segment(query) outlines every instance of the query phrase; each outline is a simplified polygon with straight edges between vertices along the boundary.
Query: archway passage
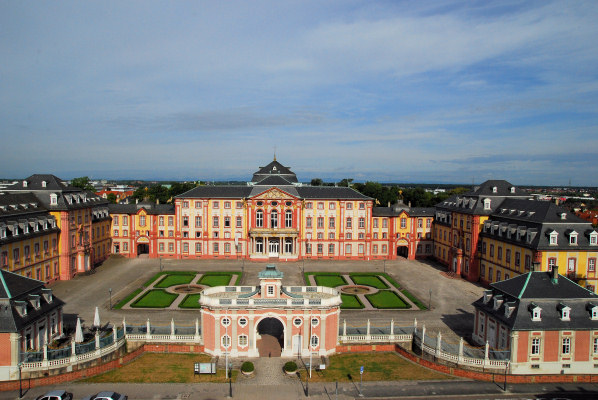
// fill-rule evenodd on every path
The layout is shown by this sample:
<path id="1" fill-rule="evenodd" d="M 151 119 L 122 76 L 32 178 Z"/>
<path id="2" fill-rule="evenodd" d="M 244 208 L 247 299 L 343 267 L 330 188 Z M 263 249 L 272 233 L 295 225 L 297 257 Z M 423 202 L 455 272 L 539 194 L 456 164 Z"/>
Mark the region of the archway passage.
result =
<path id="1" fill-rule="evenodd" d="M 137 247 L 137 254 L 140 255 L 145 254 L 149 254 L 149 245 L 147 244 L 138 244 Z"/>
<path id="2" fill-rule="evenodd" d="M 257 333 L 261 336 L 256 342 L 256 344 L 260 357 L 280 357 L 284 344 L 284 328 L 282 323 L 276 318 L 264 318 L 257 326 Z"/>
<path id="3" fill-rule="evenodd" d="M 408 246 L 398 246 L 397 249 L 397 256 L 408 258 Z"/>

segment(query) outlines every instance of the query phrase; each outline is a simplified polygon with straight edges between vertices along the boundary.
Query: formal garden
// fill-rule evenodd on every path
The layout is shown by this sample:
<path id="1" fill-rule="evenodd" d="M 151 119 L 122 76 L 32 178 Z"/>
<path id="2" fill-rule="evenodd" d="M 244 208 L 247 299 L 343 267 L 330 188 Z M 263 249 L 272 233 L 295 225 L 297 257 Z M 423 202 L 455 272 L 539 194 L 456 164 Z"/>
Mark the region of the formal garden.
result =
<path id="1" fill-rule="evenodd" d="M 205 272 L 183 271 L 163 271 L 156 274 L 140 287 L 129 294 L 115 305 L 114 309 L 125 309 L 148 308 L 161 309 L 165 308 L 194 309 L 200 308 L 199 301 L 201 291 L 207 287 L 233 285 L 239 284 L 243 273 L 236 271 L 213 271 Z"/>
<path id="2" fill-rule="evenodd" d="M 311 285 L 324 286 L 338 289 L 341 293 L 342 304 L 341 309 L 417 309 L 426 310 L 426 306 L 407 290 L 401 287 L 392 277 L 385 273 L 372 272 L 368 273 L 358 273 L 310 272 L 304 273 L 306 284 Z"/>

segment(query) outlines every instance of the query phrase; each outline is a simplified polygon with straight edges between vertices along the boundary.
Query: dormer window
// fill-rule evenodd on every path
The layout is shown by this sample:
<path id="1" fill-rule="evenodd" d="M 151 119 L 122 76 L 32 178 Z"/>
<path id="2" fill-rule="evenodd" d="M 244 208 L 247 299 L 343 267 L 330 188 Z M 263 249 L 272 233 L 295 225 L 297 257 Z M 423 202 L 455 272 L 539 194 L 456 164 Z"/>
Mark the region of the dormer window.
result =
<path id="1" fill-rule="evenodd" d="M 549 238 L 549 244 L 552 245 L 557 245 L 558 243 L 557 241 L 558 237 L 558 233 L 555 231 L 554 231 L 550 233 Z"/>
<path id="2" fill-rule="evenodd" d="M 38 295 L 29 295 L 29 300 L 33 308 L 37 310 L 38 309 L 40 308 L 40 296 Z"/>
<path id="3" fill-rule="evenodd" d="M 492 192 L 495 193 L 499 192 L 498 191 L 498 189 L 496 186 L 492 188 Z"/>
<path id="4" fill-rule="evenodd" d="M 593 246 L 596 246 L 598 243 L 598 233 L 595 231 L 594 231 L 590 233 L 589 238 L 589 244 Z"/>
<path id="5" fill-rule="evenodd" d="M 510 302 L 505 304 L 505 317 L 508 318 L 509 318 L 515 309 L 516 308 L 516 304 L 514 302 Z"/>
<path id="6" fill-rule="evenodd" d="M 42 181 L 41 184 L 42 188 L 46 188 L 46 181 Z"/>
<path id="7" fill-rule="evenodd" d="M 25 180 L 22 182 L 23 186 L 24 187 L 28 187 L 28 184 L 26 180 Z"/>
<path id="8" fill-rule="evenodd" d="M 483 303 L 486 304 L 489 302 L 492 297 L 492 291 L 490 290 L 485 290 L 483 296 Z"/>
<path id="9" fill-rule="evenodd" d="M 27 315 L 27 305 L 25 301 L 15 301 L 15 308 L 21 317 L 22 315 L 22 317 Z"/>
<path id="10" fill-rule="evenodd" d="M 560 319 L 563 321 L 570 321 L 570 314 L 571 308 L 562 303 L 559 303 L 559 304 L 557 307 L 560 313 Z"/>
<path id="11" fill-rule="evenodd" d="M 510 192 L 513 193 L 515 193 L 515 189 L 516 190 L 514 186 L 510 188 Z"/>
<path id="12" fill-rule="evenodd" d="M 7 228 L 4 227 L 0 228 L 0 238 L 6 238 L 6 229 Z"/>
<path id="13" fill-rule="evenodd" d="M 53 193 L 51 194 L 50 195 L 50 204 L 53 205 L 57 205 L 57 194 Z"/>
<path id="14" fill-rule="evenodd" d="M 589 311 L 591 320 L 598 320 L 598 305 L 597 305 L 593 303 L 588 303 L 586 307 L 587 310 Z"/>
<path id="15" fill-rule="evenodd" d="M 532 303 L 531 305 L 530 303 L 531 314 L 532 312 L 532 321 L 541 321 L 541 313 L 542 309 L 538 306 L 536 304 Z"/>
<path id="16" fill-rule="evenodd" d="M 566 212 L 565 214 L 564 212 L 560 214 L 560 216 L 561 220 L 566 220 Z"/>
<path id="17" fill-rule="evenodd" d="M 570 233 L 569 238 L 569 244 L 572 245 L 577 245 L 577 239 L 578 235 L 577 232 L 574 231 Z"/>
<path id="18" fill-rule="evenodd" d="M 498 295 L 494 297 L 494 310 L 498 310 L 502 304 L 503 302 L 503 297 L 502 295 Z"/>
<path id="19" fill-rule="evenodd" d="M 42 294 L 45 300 L 48 304 L 52 303 L 53 299 L 52 290 L 50 289 L 45 288 L 43 289 L 42 290 Z"/>
<path id="20" fill-rule="evenodd" d="M 484 210 L 490 210 L 491 208 L 491 199 L 486 199 L 488 198 L 484 199 Z"/>

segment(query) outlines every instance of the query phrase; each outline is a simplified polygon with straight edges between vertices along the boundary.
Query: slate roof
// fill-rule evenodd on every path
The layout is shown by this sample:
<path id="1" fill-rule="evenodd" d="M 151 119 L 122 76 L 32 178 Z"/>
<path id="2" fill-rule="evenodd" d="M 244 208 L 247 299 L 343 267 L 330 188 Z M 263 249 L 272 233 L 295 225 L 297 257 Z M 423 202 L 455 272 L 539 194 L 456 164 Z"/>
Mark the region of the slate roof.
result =
<path id="1" fill-rule="evenodd" d="M 108 207 L 110 214 L 136 214 L 139 210 L 143 208 L 150 215 L 175 215 L 175 206 L 172 204 L 157 204 L 150 202 L 141 202 L 136 204 L 109 204 Z"/>
<path id="2" fill-rule="evenodd" d="M 281 186 L 292 185 L 292 182 L 286 179 L 282 176 L 278 176 L 272 175 L 274 176 L 268 176 L 255 184 L 258 185 Z"/>
<path id="3" fill-rule="evenodd" d="M 489 215 L 499 208 L 502 202 L 507 198 L 516 198 L 525 199 L 529 198 L 529 194 L 517 188 L 506 180 L 488 180 L 470 191 L 462 195 L 454 195 L 436 205 L 436 210 L 454 211 L 465 214 L 478 215 Z M 485 209 L 483 200 L 487 198 L 491 199 L 490 209 Z M 496 188 L 496 193 L 493 189 Z"/>
<path id="4" fill-rule="evenodd" d="M 12 193 L 32 192 L 43 205 L 47 209 L 53 211 L 61 211 L 107 205 L 108 201 L 96 195 L 92 192 L 85 191 L 79 188 L 67 185 L 64 181 L 51 174 L 34 174 L 24 180 L 15 183 L 6 187 L 1 191 Z M 51 194 L 57 194 L 57 204 L 51 204 Z M 45 182 L 45 187 L 42 183 Z"/>
<path id="5" fill-rule="evenodd" d="M 555 250 L 570 249 L 579 250 L 594 249 L 598 250 L 598 246 L 590 244 L 590 234 L 598 234 L 590 223 L 576 216 L 565 209 L 547 201 L 535 201 L 515 199 L 506 199 L 484 224 L 481 236 L 494 238 L 498 240 L 511 243 L 538 250 L 551 249 Z M 569 240 L 571 232 L 577 232 L 577 244 L 570 244 Z M 550 244 L 550 235 L 553 231 L 557 233 L 557 244 Z"/>
<path id="6" fill-rule="evenodd" d="M 252 182 L 260 182 L 265 178 L 272 175 L 279 175 L 291 183 L 297 183 L 298 181 L 295 173 L 292 172 L 289 167 L 284 166 L 274 159 L 271 163 L 264 167 L 260 167 L 258 171 L 253 174 Z"/>
<path id="7" fill-rule="evenodd" d="M 411 217 L 433 217 L 435 212 L 435 208 L 431 207 L 430 208 L 420 207 L 410 207 L 403 204 L 399 204 L 389 207 L 374 207 L 372 210 L 372 217 L 395 217 L 399 215 L 404 211 Z"/>
<path id="8" fill-rule="evenodd" d="M 51 293 L 50 289 L 45 289 L 43 282 L 28 278 L 22 276 L 5 270 L 0 270 L 0 332 L 18 332 L 23 328 L 50 312 L 64 305 L 63 301 L 52 295 L 52 301 L 48 302 L 44 293 Z M 31 295 L 35 296 L 39 296 L 40 304 L 39 308 L 34 308 L 30 301 Z M 23 304 L 27 310 L 26 315 L 21 315 L 18 310 L 18 304 Z"/>
<path id="9" fill-rule="evenodd" d="M 598 305 L 598 296 L 564 277 L 555 268 L 558 279 L 554 280 L 551 272 L 534 271 L 506 280 L 491 284 L 491 291 L 486 291 L 485 295 L 473 303 L 474 307 L 485 312 L 513 330 L 593 330 L 598 329 L 598 319 L 591 320 L 591 308 Z M 562 320 L 561 315 L 561 309 L 565 306 L 570 308 L 570 320 Z M 532 320 L 532 312 L 535 307 L 541 307 L 541 317 L 539 321 Z M 512 306 L 512 312 L 507 312 L 508 306 Z M 495 304 L 495 299 L 501 300 Z"/>
<path id="10" fill-rule="evenodd" d="M 0 244 L 4 244 L 31 238 L 59 231 L 55 224 L 55 219 L 41 203 L 37 197 L 31 193 L 27 192 L 25 193 L 8 193 L 0 194 L 0 229 L 3 233 L 0 237 Z M 14 232 L 16 225 L 18 232 Z M 28 226 L 28 232 L 24 229 Z"/>
<path id="11" fill-rule="evenodd" d="M 365 200 L 370 200 L 372 199 L 362 194 L 351 188 L 345 187 L 318 186 L 273 185 L 272 187 L 276 187 L 294 196 L 304 199 L 332 199 Z M 226 186 L 199 186 L 189 191 L 177 196 L 177 198 L 228 198 L 239 199 L 256 196 L 268 190 L 269 186 L 261 185 L 249 186 L 234 185 Z"/>

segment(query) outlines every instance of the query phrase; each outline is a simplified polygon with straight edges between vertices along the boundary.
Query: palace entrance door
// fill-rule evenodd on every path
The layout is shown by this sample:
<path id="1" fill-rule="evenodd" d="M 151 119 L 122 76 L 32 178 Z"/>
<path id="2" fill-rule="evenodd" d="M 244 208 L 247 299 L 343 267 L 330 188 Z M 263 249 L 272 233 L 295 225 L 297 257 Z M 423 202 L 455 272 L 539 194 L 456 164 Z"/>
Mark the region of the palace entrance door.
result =
<path id="1" fill-rule="evenodd" d="M 256 346 L 258 350 L 260 357 L 280 357 L 282 350 L 284 347 L 284 325 L 276 318 L 270 318 L 272 317 L 263 319 L 259 322 L 256 328 L 257 334 Z"/>
<path id="2" fill-rule="evenodd" d="M 279 255 L 280 246 L 280 242 L 278 238 L 272 238 L 274 239 L 269 239 L 269 257 L 278 257 Z"/>

